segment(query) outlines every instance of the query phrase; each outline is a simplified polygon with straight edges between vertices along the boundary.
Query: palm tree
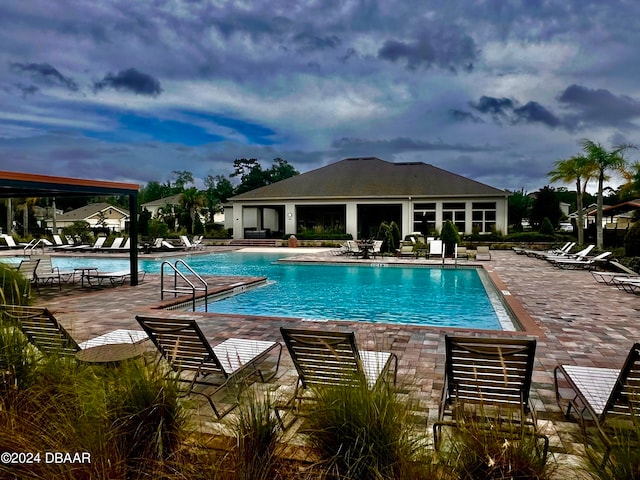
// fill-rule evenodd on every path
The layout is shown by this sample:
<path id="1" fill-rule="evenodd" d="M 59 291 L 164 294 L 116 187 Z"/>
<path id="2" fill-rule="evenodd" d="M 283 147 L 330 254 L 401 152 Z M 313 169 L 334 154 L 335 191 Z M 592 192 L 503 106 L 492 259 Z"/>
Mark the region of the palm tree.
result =
<path id="1" fill-rule="evenodd" d="M 551 181 L 555 182 L 559 181 L 567 183 L 575 181 L 576 187 L 576 203 L 578 215 L 578 245 L 584 244 L 583 213 L 583 204 L 587 183 L 596 177 L 597 169 L 596 165 L 583 155 L 577 155 L 567 159 L 554 162 L 555 169 L 548 173 Z"/>
<path id="2" fill-rule="evenodd" d="M 183 207 L 189 211 L 191 218 L 191 228 L 189 233 L 193 233 L 193 226 L 195 225 L 196 215 L 198 215 L 198 209 L 205 205 L 206 200 L 203 194 L 195 187 L 191 187 L 183 191 L 180 198 L 180 202 Z"/>
<path id="3" fill-rule="evenodd" d="M 598 177 L 597 206 L 596 227 L 596 245 L 600 250 L 603 246 L 603 228 L 602 224 L 603 214 L 603 198 L 604 182 L 608 177 L 606 172 L 613 171 L 624 172 L 627 162 L 624 156 L 624 152 L 631 148 L 637 148 L 632 145 L 623 145 L 615 146 L 611 151 L 607 151 L 600 143 L 585 139 L 581 143 L 582 148 L 589 162 L 592 162 L 597 169 Z"/>
<path id="4" fill-rule="evenodd" d="M 29 210 L 35 205 L 39 198 L 35 197 L 31 197 L 29 198 L 24 198 L 22 204 L 18 208 L 22 210 L 23 214 L 23 237 L 27 237 L 29 234 Z"/>

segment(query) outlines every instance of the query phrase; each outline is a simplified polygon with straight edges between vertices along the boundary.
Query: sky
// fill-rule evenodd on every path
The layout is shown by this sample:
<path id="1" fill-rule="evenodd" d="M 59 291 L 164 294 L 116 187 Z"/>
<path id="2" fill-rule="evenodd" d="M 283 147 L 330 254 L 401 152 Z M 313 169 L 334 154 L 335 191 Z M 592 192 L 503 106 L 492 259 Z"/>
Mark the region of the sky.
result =
<path id="1" fill-rule="evenodd" d="M 640 3 L 636 0 L 327 0 L 321 1 L 261 0 L 2 0 L 0 10 L 0 170 L 128 182 L 171 181 L 173 170 L 191 171 L 200 187 L 207 175 L 231 175 L 235 158 L 257 158 L 267 168 L 277 156 L 286 160 L 302 173 L 350 157 L 375 157 L 394 162 L 425 162 L 501 189 L 534 191 L 546 185 L 555 161 L 581 153 L 580 141 L 587 138 L 608 148 L 625 143 L 640 144 Z M 640 156 L 635 150 L 628 157 L 635 162 Z"/>

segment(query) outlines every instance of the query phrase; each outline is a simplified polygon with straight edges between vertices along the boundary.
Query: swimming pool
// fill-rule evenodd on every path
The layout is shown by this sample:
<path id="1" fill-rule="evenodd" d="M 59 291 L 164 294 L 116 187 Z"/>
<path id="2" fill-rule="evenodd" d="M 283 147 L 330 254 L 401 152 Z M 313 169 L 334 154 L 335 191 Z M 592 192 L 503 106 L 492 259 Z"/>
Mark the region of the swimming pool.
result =
<path id="1" fill-rule="evenodd" d="M 446 269 L 427 267 L 400 267 L 383 264 L 366 265 L 300 264 L 277 261 L 283 254 L 230 252 L 207 255 L 190 256 L 186 261 L 198 273 L 204 275 L 230 275 L 267 277 L 268 281 L 266 285 L 209 304 L 208 312 L 271 316 L 297 317 L 309 320 L 346 320 L 488 329 L 515 329 L 511 317 L 482 269 L 468 268 Z M 70 258 L 54 257 L 53 263 L 62 270 L 84 265 L 94 265 L 105 271 L 128 269 L 128 259 Z M 140 269 L 159 274 L 161 261 L 139 260 Z"/>

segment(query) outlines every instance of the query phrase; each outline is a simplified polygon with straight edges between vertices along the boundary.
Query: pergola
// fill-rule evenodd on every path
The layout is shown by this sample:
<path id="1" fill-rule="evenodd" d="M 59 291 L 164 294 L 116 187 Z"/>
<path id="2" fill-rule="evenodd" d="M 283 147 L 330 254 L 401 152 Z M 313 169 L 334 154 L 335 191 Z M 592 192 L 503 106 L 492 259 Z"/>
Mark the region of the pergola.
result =
<path id="1" fill-rule="evenodd" d="M 125 195 L 129 197 L 130 237 L 130 284 L 134 286 L 138 285 L 138 248 L 137 244 L 138 232 L 137 206 L 139 185 L 134 184 L 42 175 L 38 175 L 16 172 L 0 171 L 0 198 L 54 197 L 113 195 Z"/>

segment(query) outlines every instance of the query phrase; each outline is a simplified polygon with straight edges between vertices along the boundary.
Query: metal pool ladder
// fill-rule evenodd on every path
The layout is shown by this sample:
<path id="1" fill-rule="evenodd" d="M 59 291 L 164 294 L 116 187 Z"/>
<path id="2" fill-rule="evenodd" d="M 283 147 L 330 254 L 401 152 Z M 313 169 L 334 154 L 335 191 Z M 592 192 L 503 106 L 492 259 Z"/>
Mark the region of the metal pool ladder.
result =
<path id="1" fill-rule="evenodd" d="M 168 261 L 164 261 L 161 265 L 161 300 L 164 300 L 165 293 L 173 294 L 174 298 L 178 295 L 190 295 L 192 300 L 192 308 L 194 312 L 196 308 L 196 292 L 204 292 L 205 306 L 205 313 L 207 310 L 208 284 L 205 280 L 190 267 L 187 263 L 182 260 L 176 260 L 174 264 Z M 165 288 L 165 266 L 170 270 L 169 273 L 173 272 L 173 285 Z M 181 264 L 190 273 L 190 278 L 178 269 Z M 182 284 L 178 284 L 178 279 L 182 280 Z"/>

